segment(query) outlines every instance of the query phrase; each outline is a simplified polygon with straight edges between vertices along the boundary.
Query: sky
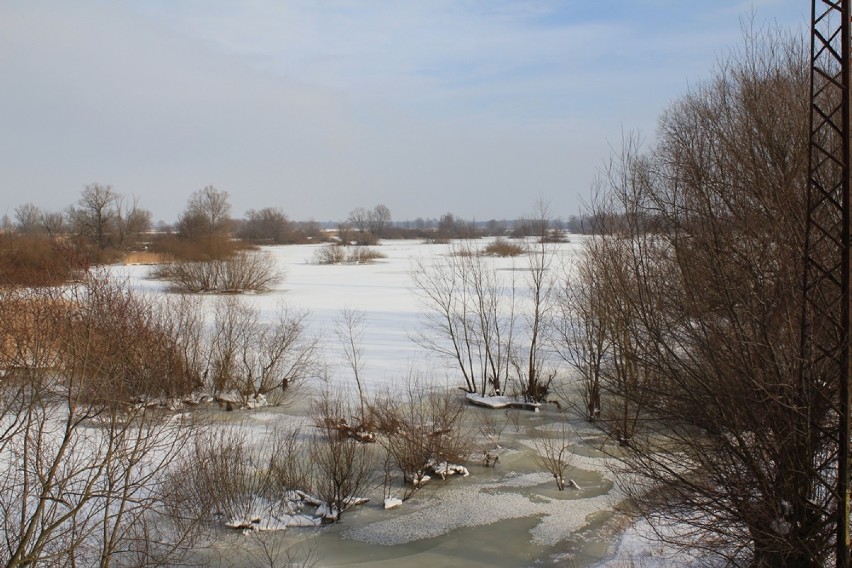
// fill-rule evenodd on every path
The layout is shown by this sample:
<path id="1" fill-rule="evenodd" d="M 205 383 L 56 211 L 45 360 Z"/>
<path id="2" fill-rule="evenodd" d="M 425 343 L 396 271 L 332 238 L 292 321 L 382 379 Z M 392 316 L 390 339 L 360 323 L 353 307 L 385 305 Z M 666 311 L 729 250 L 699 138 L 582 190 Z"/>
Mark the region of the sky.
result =
<path id="1" fill-rule="evenodd" d="M 87 183 L 107 184 L 152 212 L 154 219 L 173 223 L 194 191 L 210 185 L 229 193 L 235 217 L 249 209 L 282 208 L 292 220 L 343 220 L 355 208 L 386 204 L 395 220 L 438 217 L 447 212 L 468 220 L 510 219 L 533 213 L 538 202 L 546 203 L 555 218 L 581 213 L 594 179 L 626 132 L 635 132 L 652 144 L 656 120 L 669 104 L 707 78 L 722 56 L 742 41 L 744 21 L 807 33 L 810 2 L 797 0 L 113 0 L 0 0 L 0 217 L 27 202 L 54 212 L 74 204 Z"/>

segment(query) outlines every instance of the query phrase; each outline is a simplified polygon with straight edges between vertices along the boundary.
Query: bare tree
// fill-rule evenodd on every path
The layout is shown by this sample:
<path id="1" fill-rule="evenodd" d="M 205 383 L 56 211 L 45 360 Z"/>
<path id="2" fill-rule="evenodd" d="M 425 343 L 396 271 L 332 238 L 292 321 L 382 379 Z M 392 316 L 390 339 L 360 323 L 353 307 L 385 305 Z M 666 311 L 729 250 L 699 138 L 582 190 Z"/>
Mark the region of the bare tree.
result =
<path id="1" fill-rule="evenodd" d="M 68 211 L 69 220 L 72 228 L 78 235 L 91 241 L 101 250 L 105 249 L 110 243 L 110 236 L 114 230 L 115 214 L 115 202 L 117 195 L 111 186 L 92 183 L 85 187 L 81 194 L 77 207 L 71 207 Z"/>
<path id="2" fill-rule="evenodd" d="M 489 260 L 482 257 L 470 242 L 453 244 L 450 253 L 445 259 L 434 259 L 430 266 L 420 259 L 410 273 L 417 292 L 426 308 L 424 329 L 415 338 L 419 344 L 452 360 L 457 366 L 463 377 L 466 390 L 471 393 L 490 394 L 503 394 L 510 374 L 516 316 L 514 286 L 507 287 L 498 277 Z"/>
<path id="3" fill-rule="evenodd" d="M 370 232 L 377 237 L 384 237 L 387 229 L 390 225 L 392 220 L 391 213 L 388 207 L 382 204 L 378 204 L 368 215 L 368 223 Z"/>
<path id="4" fill-rule="evenodd" d="M 348 308 L 344 308 L 335 325 L 335 332 L 342 346 L 345 358 L 353 374 L 358 391 L 360 410 L 360 425 L 364 424 L 367 416 L 366 407 L 366 391 L 361 379 L 361 375 L 363 368 L 363 351 L 361 342 L 365 326 L 365 313 Z"/>
<path id="5" fill-rule="evenodd" d="M 237 297 L 229 296 L 220 299 L 215 303 L 213 327 L 209 345 L 207 367 L 204 374 L 216 394 L 239 393 L 244 404 L 261 396 L 279 400 L 291 392 L 291 388 L 300 381 L 320 375 L 321 367 L 318 357 L 319 338 L 308 335 L 305 325 L 306 313 L 294 311 L 282 305 L 271 323 L 261 323 L 259 310 L 243 304 Z"/>
<path id="6" fill-rule="evenodd" d="M 837 446 L 832 440 L 836 376 L 805 381 L 799 358 L 808 133 L 808 58 L 802 43 L 779 34 L 762 32 L 724 62 L 711 79 L 677 101 L 661 118 L 657 143 L 642 155 L 629 146 L 606 176 L 608 195 L 594 211 L 596 222 L 606 224 L 607 234 L 593 238 L 587 261 L 593 265 L 607 305 L 611 360 L 606 362 L 605 375 L 639 379 L 639 389 L 612 381 L 607 384 L 625 404 L 640 405 L 638 427 L 620 458 L 630 481 L 624 488 L 655 526 L 676 523 L 688 530 L 659 533 L 662 538 L 724 558 L 730 565 L 769 566 L 823 566 L 833 560 L 833 520 L 838 502 L 832 491 Z"/>
<path id="7" fill-rule="evenodd" d="M 363 233 L 368 232 L 370 225 L 370 212 L 366 209 L 362 207 L 358 207 L 350 212 L 348 219 L 349 222 L 358 232 Z"/>
<path id="8" fill-rule="evenodd" d="M 135 196 L 128 199 L 122 195 L 116 195 L 114 203 L 115 209 L 115 225 L 117 245 L 124 247 L 131 246 L 137 243 L 142 234 L 151 229 L 151 212 L 139 207 L 138 200 Z"/>
<path id="9" fill-rule="evenodd" d="M 554 275 L 551 271 L 555 258 L 555 250 L 549 239 L 548 217 L 549 209 L 541 200 L 538 205 L 537 227 L 539 231 L 539 237 L 537 245 L 529 249 L 527 256 L 528 267 L 527 282 L 529 293 L 528 309 L 523 310 L 528 336 L 525 361 L 515 364 L 520 390 L 525 400 L 535 402 L 542 402 L 548 393 L 555 376 L 555 370 L 548 367 L 544 353 L 553 304 Z"/>
<path id="10" fill-rule="evenodd" d="M 595 274 L 596 279 L 590 290 L 600 297 L 583 299 L 588 303 L 581 309 L 596 320 L 585 319 L 591 333 L 604 334 L 609 356 L 600 360 L 601 368 L 588 367 L 588 376 L 593 377 L 598 371 L 599 386 L 606 400 L 601 406 L 599 424 L 622 445 L 630 445 L 642 420 L 644 411 L 659 387 L 659 376 L 654 367 L 642 363 L 652 356 L 653 347 L 646 334 L 645 321 L 636 299 L 648 297 L 648 290 L 668 276 L 663 272 L 667 246 L 658 237 L 653 219 L 646 212 L 653 207 L 648 194 L 649 162 L 640 155 L 641 141 L 637 135 L 625 136 L 622 153 L 609 163 L 604 173 L 607 193 L 596 198 L 596 207 L 608 213 L 600 215 L 600 225 L 607 234 L 586 241 L 583 251 L 588 262 L 580 271 Z M 587 340 L 584 346 L 592 349 L 589 355 L 596 355 L 596 347 Z M 602 339 L 593 335 L 589 338 L 593 341 Z M 594 360 L 586 358 L 589 363 L 596 364 Z"/>
<path id="11" fill-rule="evenodd" d="M 610 353 L 610 343 L 608 329 L 607 303 L 598 285 L 599 279 L 592 271 L 604 269 L 590 262 L 566 265 L 562 283 L 556 291 L 556 312 L 551 323 L 551 338 L 556 352 L 577 374 L 583 401 L 583 413 L 589 421 L 593 422 L 601 418 L 602 378 L 605 363 Z M 575 396 L 569 392 L 562 398 L 570 402 Z"/>
<path id="12" fill-rule="evenodd" d="M 577 487 L 576 483 L 570 479 L 566 481 L 565 474 L 571 466 L 571 449 L 575 441 L 573 432 L 566 421 L 555 422 L 556 430 L 556 435 L 541 434 L 536 440 L 534 444 L 537 454 L 535 458 L 537 465 L 553 476 L 559 491 L 563 491 L 566 486 Z"/>
<path id="13" fill-rule="evenodd" d="M 43 212 L 40 222 L 43 230 L 48 236 L 55 237 L 60 235 L 65 232 L 66 228 L 65 219 L 65 215 L 61 212 Z"/>
<path id="14" fill-rule="evenodd" d="M 328 506 L 326 518 L 339 523 L 344 512 L 357 503 L 360 493 L 372 485 L 375 474 L 375 462 L 371 445 L 362 443 L 343 433 L 338 427 L 340 414 L 351 415 L 351 411 L 342 400 L 329 393 L 325 393 L 315 404 L 317 435 L 309 449 L 314 471 L 314 483 L 316 495 Z"/>
<path id="15" fill-rule="evenodd" d="M 17 231 L 22 234 L 34 234 L 42 231 L 43 227 L 41 222 L 44 214 L 40 208 L 31 203 L 25 203 L 15 209 L 15 226 Z"/>
<path id="16" fill-rule="evenodd" d="M 206 186 L 190 195 L 186 208 L 179 218 L 177 224 L 178 233 L 184 238 L 193 239 L 215 236 L 221 236 L 227 234 L 230 229 L 230 218 L 231 206 L 228 193 L 217 189 L 212 186 Z"/>
<path id="17" fill-rule="evenodd" d="M 259 243 L 280 244 L 296 242 L 295 233 L 287 216 L 281 209 L 273 208 L 266 208 L 259 210 L 247 210 L 245 220 L 237 234 L 240 238 Z"/>

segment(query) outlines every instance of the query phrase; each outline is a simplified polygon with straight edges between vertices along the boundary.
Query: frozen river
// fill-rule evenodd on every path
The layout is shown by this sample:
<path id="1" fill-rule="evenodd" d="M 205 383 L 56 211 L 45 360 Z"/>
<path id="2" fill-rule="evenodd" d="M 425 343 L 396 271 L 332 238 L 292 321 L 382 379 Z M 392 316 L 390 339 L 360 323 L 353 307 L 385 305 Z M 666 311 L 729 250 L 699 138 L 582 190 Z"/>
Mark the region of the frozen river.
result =
<path id="1" fill-rule="evenodd" d="M 570 475 L 581 488 L 558 492 L 552 479 L 535 465 L 533 438 L 548 434 L 550 425 L 567 419 L 551 408 L 539 413 L 521 412 L 510 421 L 497 411 L 506 424 L 500 443 L 505 452 L 497 467 L 470 465 L 471 477 L 429 485 L 399 509 L 384 511 L 379 489 L 370 503 L 345 516 L 343 523 L 311 532 L 290 529 L 286 533 L 257 535 L 281 557 L 311 555 L 319 566 L 519 566 L 544 565 L 591 566 L 613 552 L 617 533 L 612 522 L 611 508 L 620 498 L 606 466 L 606 458 L 593 448 L 597 434 L 578 420 L 571 420 L 578 437 Z M 311 332 L 323 336 L 323 355 L 329 366 L 328 381 L 335 387 L 351 387 L 351 374 L 333 331 L 344 308 L 364 313 L 362 377 L 371 393 L 404 388 L 407 376 L 414 373 L 434 384 L 454 388 L 462 383 L 450 365 L 416 344 L 411 337 L 421 329 L 423 308 L 413 289 L 411 273 L 420 264 L 428 266 L 448 253 L 448 245 L 424 244 L 418 241 L 387 241 L 377 248 L 386 258 L 364 265 L 317 265 L 313 259 L 318 245 L 269 247 L 286 276 L 272 291 L 240 297 L 270 317 L 281 304 L 308 311 Z M 304 399 L 289 407 L 239 412 L 242 427 L 264 430 L 272 421 L 304 418 L 308 407 Z M 134 288 L 154 293 L 164 293 L 164 283 L 147 278 L 148 266 L 116 267 Z M 240 550 L 247 550 L 247 536 L 224 532 L 218 544 L 236 566 L 242 563 Z M 515 278 L 521 295 L 525 258 L 491 260 L 506 278 Z M 576 241 L 558 245 L 556 255 L 567 261 L 581 248 Z M 465 419 L 476 421 L 486 410 L 470 409 Z M 305 392 L 319 392 L 323 385 L 308 385 Z M 663 565 L 648 561 L 642 552 L 643 566 Z M 615 565 L 624 565 L 624 550 Z"/>

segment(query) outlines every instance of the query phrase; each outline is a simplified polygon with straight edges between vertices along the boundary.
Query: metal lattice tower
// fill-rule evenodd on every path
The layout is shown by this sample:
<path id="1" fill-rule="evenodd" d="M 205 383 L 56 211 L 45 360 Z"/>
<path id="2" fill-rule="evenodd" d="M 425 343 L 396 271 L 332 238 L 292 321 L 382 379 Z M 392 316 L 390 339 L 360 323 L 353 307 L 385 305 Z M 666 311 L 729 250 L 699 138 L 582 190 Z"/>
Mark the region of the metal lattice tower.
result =
<path id="1" fill-rule="evenodd" d="M 850 501 L 849 339 L 850 329 L 850 112 L 850 0 L 812 0 L 811 45 L 811 87 L 808 207 L 805 261 L 802 351 L 809 380 L 837 381 L 837 398 L 834 404 L 837 414 L 837 482 L 835 498 L 837 503 L 837 566 L 849 567 L 850 533 L 849 521 Z"/>

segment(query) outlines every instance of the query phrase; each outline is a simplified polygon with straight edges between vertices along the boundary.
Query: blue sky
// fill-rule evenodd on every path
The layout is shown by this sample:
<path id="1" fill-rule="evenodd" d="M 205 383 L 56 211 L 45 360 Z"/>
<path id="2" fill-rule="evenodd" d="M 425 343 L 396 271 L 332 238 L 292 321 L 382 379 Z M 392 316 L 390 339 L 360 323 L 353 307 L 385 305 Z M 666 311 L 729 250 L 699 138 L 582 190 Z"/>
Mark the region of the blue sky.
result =
<path id="1" fill-rule="evenodd" d="M 799 0 L 562 0 L 393 0 L 115 0 L 4 0 L 0 5 L 0 216 L 27 201 L 53 211 L 65 208 L 91 182 L 107 183 L 153 211 L 155 219 L 174 220 L 192 191 L 211 184 L 230 193 L 236 216 L 250 208 L 281 207 L 294 219 L 342 220 L 353 208 L 387 204 L 395 218 L 436 217 L 448 211 L 468 219 L 512 218 L 531 211 L 540 198 L 560 217 L 579 213 L 595 174 L 625 131 L 637 130 L 652 142 L 656 119 L 670 102 L 707 77 L 718 58 L 741 41 L 743 21 L 753 13 L 756 27 L 769 23 L 800 33 L 807 31 L 810 2 Z"/>

